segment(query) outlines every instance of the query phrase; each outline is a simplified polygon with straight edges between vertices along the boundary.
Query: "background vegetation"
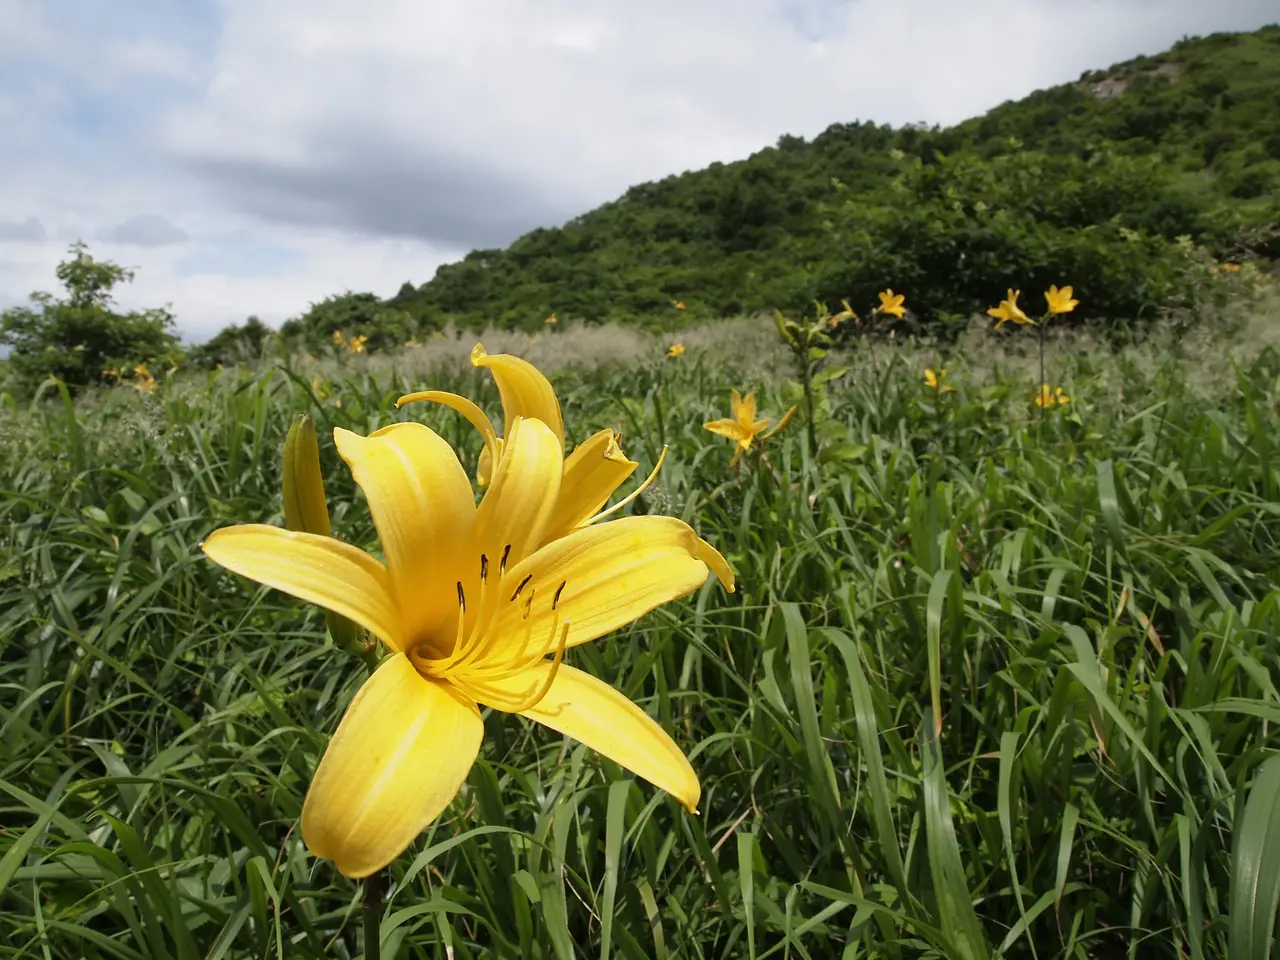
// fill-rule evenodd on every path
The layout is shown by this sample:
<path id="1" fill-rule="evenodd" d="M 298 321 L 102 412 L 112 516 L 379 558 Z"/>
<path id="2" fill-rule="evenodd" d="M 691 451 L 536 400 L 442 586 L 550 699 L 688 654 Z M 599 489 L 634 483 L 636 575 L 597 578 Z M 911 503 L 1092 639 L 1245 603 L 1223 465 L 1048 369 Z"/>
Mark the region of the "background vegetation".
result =
<path id="1" fill-rule="evenodd" d="M 1274 301 L 1184 331 L 1117 351 L 1081 335 L 1049 341 L 1050 376 L 1072 399 L 1042 412 L 1032 405 L 1035 337 L 972 328 L 958 342 L 881 343 L 838 357 L 848 369 L 827 383 L 820 453 L 811 457 L 799 422 L 734 473 L 728 444 L 700 427 L 727 412 L 729 387 L 758 390 L 766 416 L 796 401 L 785 355 L 767 320 L 690 329 L 683 358 L 664 360 L 666 342 L 613 326 L 529 338 L 489 332 L 486 347 L 551 358 L 572 439 L 613 424 L 644 471 L 671 445 L 659 483 L 628 509 L 681 515 L 727 554 L 740 579 L 734 596 L 713 585 L 570 657 L 644 704 L 689 752 L 705 789 L 699 817 L 588 751 L 510 715 L 488 714 L 482 757 L 449 811 L 395 863 L 380 926 L 388 957 L 606 957 L 1266 957 L 1280 869 L 1280 832 L 1270 826 L 1280 701 L 1280 509 L 1276 449 L 1280 372 Z M 492 383 L 465 364 L 466 339 L 390 355 L 351 355 L 177 375 L 150 390 L 118 388 L 16 405 L 0 436 L 0 822 L 0 956 L 109 958 L 345 957 L 360 951 L 358 888 L 306 853 L 296 826 L 311 771 L 365 667 L 327 643 L 320 611 L 225 573 L 200 557 L 198 542 L 219 524 L 281 520 L 279 449 L 295 412 L 358 431 L 421 415 L 476 463 L 475 431 L 442 407 L 392 408 L 398 393 L 429 385 L 462 391 L 497 409 Z M 328 441 L 321 449 L 336 533 L 365 546 L 376 542 L 366 509 Z M 948 394 L 924 386 L 923 366 L 948 369 Z"/>

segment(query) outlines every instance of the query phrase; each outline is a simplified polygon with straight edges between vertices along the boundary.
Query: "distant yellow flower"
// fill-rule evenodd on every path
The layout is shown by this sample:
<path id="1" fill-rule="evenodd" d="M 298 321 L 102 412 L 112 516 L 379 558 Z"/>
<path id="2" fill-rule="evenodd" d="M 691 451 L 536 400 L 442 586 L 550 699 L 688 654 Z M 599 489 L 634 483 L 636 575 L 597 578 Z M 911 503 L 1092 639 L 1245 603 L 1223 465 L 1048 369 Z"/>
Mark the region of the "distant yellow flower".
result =
<path id="1" fill-rule="evenodd" d="M 318 399 L 324 400 L 328 398 L 330 394 L 325 383 L 318 377 L 313 377 L 312 384 L 312 388 Z"/>
<path id="2" fill-rule="evenodd" d="M 365 437 L 337 427 L 333 440 L 368 502 L 382 551 L 376 556 L 333 537 L 253 523 L 215 529 L 201 545 L 206 557 L 226 569 L 345 617 L 380 639 L 388 652 L 348 706 L 314 773 L 301 812 L 301 836 L 313 855 L 333 860 L 341 874 L 363 878 L 388 865 L 453 801 L 479 753 L 484 727 L 480 707 L 522 715 L 596 750 L 668 793 L 693 814 L 702 795 L 698 777 L 681 749 L 657 721 L 612 686 L 563 661 L 565 651 L 626 626 L 651 610 L 700 589 L 712 573 L 732 592 L 735 578 L 724 558 L 685 523 L 669 516 L 633 516 L 593 525 L 538 547 L 564 491 L 562 440 L 543 421 L 516 417 L 506 433 L 507 449 L 480 504 L 452 447 L 418 421 L 393 423 Z"/>
<path id="3" fill-rule="evenodd" d="M 135 388 L 143 392 L 150 393 L 155 391 L 158 385 L 150 371 L 146 362 L 141 362 L 134 369 L 135 378 L 133 382 Z"/>
<path id="4" fill-rule="evenodd" d="M 1016 301 L 1021 292 L 1009 288 L 1007 296 L 997 307 L 989 308 L 987 314 L 998 319 L 996 326 L 998 330 L 1006 321 L 1012 321 L 1019 325 L 1034 324 L 1034 321 L 1025 314 L 1018 305 Z"/>
<path id="5" fill-rule="evenodd" d="M 1051 388 L 1049 384 L 1043 384 L 1034 398 L 1035 405 L 1043 410 L 1056 405 L 1065 405 L 1070 403 L 1070 397 L 1065 394 L 1063 387 Z"/>
<path id="6" fill-rule="evenodd" d="M 683 356 L 685 352 L 685 347 L 683 343 L 673 343 L 668 349 L 665 356 L 669 359 L 679 358 Z"/>
<path id="7" fill-rule="evenodd" d="M 419 345 L 417 340 L 415 336 L 411 336 L 404 344 L 404 347 L 409 348 L 416 347 Z"/>
<path id="8" fill-rule="evenodd" d="M 365 345 L 368 341 L 368 337 L 364 335 L 358 335 L 350 339 L 347 344 L 347 348 L 351 354 L 357 354 L 365 352 Z"/>
<path id="9" fill-rule="evenodd" d="M 847 300 L 842 300 L 842 304 L 843 310 L 827 318 L 828 326 L 834 329 L 838 327 L 844 321 L 850 319 L 854 320 L 856 325 L 860 318 L 850 305 Z"/>
<path id="10" fill-rule="evenodd" d="M 926 387 L 934 390 L 940 393 L 954 391 L 955 387 L 948 385 L 943 385 L 941 381 L 947 377 L 947 371 L 943 368 L 935 372 L 932 368 L 926 368 L 924 372 L 924 382 Z"/>
<path id="11" fill-rule="evenodd" d="M 553 326 L 558 323 L 558 319 L 557 315 L 553 312 L 547 316 L 544 320 L 544 325 Z"/>
<path id="12" fill-rule="evenodd" d="M 1237 263 L 1226 262 L 1220 265 L 1223 272 L 1237 272 L 1241 269 L 1241 265 Z"/>
<path id="13" fill-rule="evenodd" d="M 1051 285 L 1045 296 L 1048 305 L 1048 309 L 1051 314 L 1071 313 L 1080 301 L 1072 298 L 1073 288 L 1069 285 L 1060 289 L 1055 285 Z"/>
<path id="14" fill-rule="evenodd" d="M 685 310 L 686 306 L 682 300 L 673 300 L 671 302 L 673 307 L 678 310 Z"/>
<path id="15" fill-rule="evenodd" d="M 756 399 L 754 393 L 748 393 L 744 399 L 735 388 L 731 393 L 731 417 L 704 423 L 705 430 L 735 441 L 737 448 L 729 466 L 736 466 L 742 453 L 748 451 L 757 437 L 763 442 L 788 426 L 798 407 L 792 406 L 772 429 L 768 429 L 773 420 L 768 418 L 756 419 Z"/>
<path id="16" fill-rule="evenodd" d="M 877 294 L 881 302 L 877 310 L 878 312 L 892 315 L 898 318 L 902 318 L 906 312 L 903 305 L 905 298 L 903 294 L 895 294 L 891 288 Z"/>
<path id="17" fill-rule="evenodd" d="M 343 346 L 345 341 L 342 332 L 339 330 L 334 330 L 331 335 L 331 339 L 334 345 L 339 346 Z"/>

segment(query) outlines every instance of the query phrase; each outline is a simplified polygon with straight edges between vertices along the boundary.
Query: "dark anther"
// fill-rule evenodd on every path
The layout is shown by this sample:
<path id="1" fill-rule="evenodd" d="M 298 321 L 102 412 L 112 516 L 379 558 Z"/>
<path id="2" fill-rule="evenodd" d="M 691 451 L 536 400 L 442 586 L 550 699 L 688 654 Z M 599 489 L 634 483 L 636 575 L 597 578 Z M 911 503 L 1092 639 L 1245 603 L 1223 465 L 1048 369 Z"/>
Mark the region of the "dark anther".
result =
<path id="1" fill-rule="evenodd" d="M 458 600 L 461 610 L 465 613 L 466 606 L 465 605 L 465 597 L 462 583 L 459 580 L 456 585 L 457 587 L 457 592 Z"/>
<path id="2" fill-rule="evenodd" d="M 556 609 L 562 593 L 567 585 L 567 581 L 562 581 L 562 582 L 557 589 L 553 597 L 552 610 Z"/>
<path id="3" fill-rule="evenodd" d="M 512 545 L 508 543 L 504 548 L 500 562 L 500 573 L 505 573 L 506 566 Z"/>
<path id="4" fill-rule="evenodd" d="M 480 577 L 483 582 L 487 577 L 487 571 L 488 561 L 486 555 L 482 553 L 480 557 Z"/>
<path id="5" fill-rule="evenodd" d="M 531 579 L 533 575 L 527 575 L 519 584 L 511 597 L 511 601 L 514 602 Z"/>

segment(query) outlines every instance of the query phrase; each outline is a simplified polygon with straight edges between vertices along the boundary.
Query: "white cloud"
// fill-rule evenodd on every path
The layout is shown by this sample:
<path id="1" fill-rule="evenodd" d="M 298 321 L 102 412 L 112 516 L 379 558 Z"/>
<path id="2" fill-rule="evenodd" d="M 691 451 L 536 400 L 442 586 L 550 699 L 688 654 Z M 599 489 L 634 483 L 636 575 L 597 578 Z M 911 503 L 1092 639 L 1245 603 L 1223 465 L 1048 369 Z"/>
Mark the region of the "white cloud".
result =
<path id="1" fill-rule="evenodd" d="M 140 268 L 124 300 L 140 306 L 171 302 L 185 331 L 197 337 L 254 312 L 275 323 L 346 287 L 390 294 L 404 281 L 424 282 L 439 264 L 475 246 L 504 244 L 534 225 L 556 223 L 615 197 L 633 183 L 744 156 L 788 133 L 812 137 L 833 122 L 950 123 L 1094 68 L 1167 47 L 1184 34 L 1254 28 L 1277 16 L 1276 0 L 1235 0 L 1229 5 L 1186 0 L 651 0 L 644 4 L 614 0 L 363 0 L 190 0 L 182 5 L 146 0 L 125 10 L 105 0 L 65 0 L 58 18 L 38 0 L 0 0 L 0 119 L 5 125 L 0 224 L 0 300 L 50 286 L 67 238 L 109 236 L 93 253 Z M 190 235 L 185 244 L 121 246 L 149 210 L 151 237 Z M 33 218 L 59 242 L 41 240 L 26 226 Z"/>

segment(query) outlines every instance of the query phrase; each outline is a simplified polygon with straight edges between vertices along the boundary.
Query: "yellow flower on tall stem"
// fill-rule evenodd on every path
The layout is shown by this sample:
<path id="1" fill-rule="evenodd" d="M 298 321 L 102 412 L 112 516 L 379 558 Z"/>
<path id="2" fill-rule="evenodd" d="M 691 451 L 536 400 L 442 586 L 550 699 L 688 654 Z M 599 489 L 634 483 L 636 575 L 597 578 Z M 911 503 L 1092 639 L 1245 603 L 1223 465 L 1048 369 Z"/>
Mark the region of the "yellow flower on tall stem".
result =
<path id="1" fill-rule="evenodd" d="M 756 440 L 765 441 L 789 425 L 797 409 L 796 405 L 790 408 L 773 428 L 769 429 L 772 420 L 768 418 L 756 419 L 756 399 L 754 393 L 748 393 L 744 399 L 734 388 L 731 392 L 731 417 L 705 423 L 703 429 L 736 442 L 736 450 L 730 462 L 731 467 L 737 465 L 742 454 L 748 451 Z"/>
<path id="2" fill-rule="evenodd" d="M 682 357 L 685 352 L 685 347 L 683 343 L 672 343 L 665 354 L 668 359 L 676 359 Z"/>
<path id="3" fill-rule="evenodd" d="M 607 684 L 563 662 L 565 650 L 609 633 L 662 604 L 698 589 L 711 571 L 732 591 L 733 574 L 720 554 L 677 518 L 639 515 L 581 529 L 539 548 L 565 493 L 561 438 L 543 421 L 517 417 L 508 425 L 505 454 L 496 462 L 492 483 L 478 506 L 466 474 L 449 444 L 422 423 L 396 423 L 363 437 L 338 427 L 334 441 L 369 503 L 385 562 L 352 545 L 317 534 L 253 523 L 215 530 L 203 544 L 205 555 L 228 569 L 355 621 L 381 640 L 390 652 L 350 703 L 314 775 L 302 809 L 302 836 L 309 849 L 350 877 L 368 877 L 392 861 L 454 798 L 479 752 L 483 731 L 479 705 L 525 716 L 583 743 L 675 797 L 695 813 L 701 790 L 694 770 L 670 736 L 644 711 Z"/>
<path id="4" fill-rule="evenodd" d="M 879 293 L 880 305 L 875 312 L 892 315 L 897 318 L 902 318 L 905 314 L 904 302 L 905 298 L 903 294 L 895 294 L 891 288 Z"/>
<path id="5" fill-rule="evenodd" d="M 640 487 L 605 511 L 600 510 L 639 465 L 622 454 L 619 434 L 607 427 L 578 444 L 564 461 L 561 492 L 556 509 L 543 535 L 543 543 L 595 522 L 622 509 L 652 482 L 662 464 L 665 450 L 649 477 Z M 488 355 L 481 344 L 477 344 L 470 355 L 473 366 L 489 368 L 498 387 L 504 414 L 504 433 L 508 434 L 515 419 L 521 417 L 540 420 L 552 430 L 563 454 L 565 443 L 561 409 L 551 383 L 533 364 L 516 356 L 504 354 Z M 485 444 L 478 461 L 476 482 L 485 487 L 505 452 L 505 443 L 483 410 L 468 398 L 443 391 L 420 391 L 398 398 L 397 407 L 416 401 L 440 402 L 462 414 L 480 432 Z"/>
<path id="6" fill-rule="evenodd" d="M 1020 294 L 1020 290 L 1009 289 L 1006 298 L 996 307 L 987 309 L 988 315 L 997 318 L 996 329 L 1001 328 L 1005 322 L 1011 321 L 1019 325 L 1034 325 L 1035 321 L 1028 317 L 1018 305 L 1017 300 Z"/>
<path id="7" fill-rule="evenodd" d="M 1056 405 L 1066 405 L 1070 403 L 1070 397 L 1065 394 L 1064 388 L 1060 386 L 1053 388 L 1047 383 L 1043 383 L 1034 398 L 1034 404 L 1043 410 Z"/>
<path id="8" fill-rule="evenodd" d="M 927 367 L 924 372 L 924 380 L 925 386 L 939 393 L 952 392 L 955 388 L 950 385 L 945 385 L 941 382 L 947 377 L 947 372 L 944 368 L 937 371 Z"/>
<path id="9" fill-rule="evenodd" d="M 1049 313 L 1054 315 L 1072 312 L 1079 303 L 1077 299 L 1072 298 L 1073 288 L 1069 285 L 1060 289 L 1055 285 L 1051 285 L 1045 296 Z"/>

